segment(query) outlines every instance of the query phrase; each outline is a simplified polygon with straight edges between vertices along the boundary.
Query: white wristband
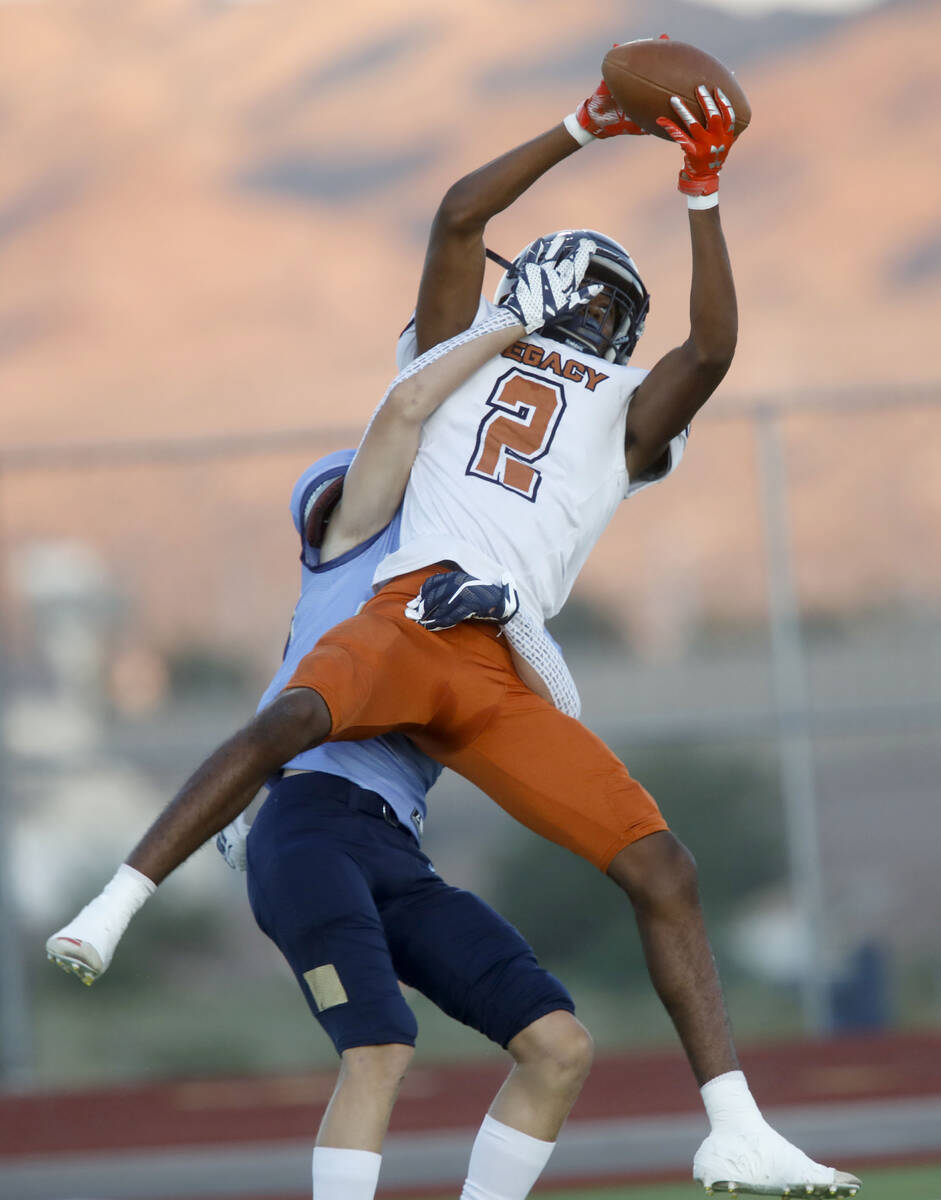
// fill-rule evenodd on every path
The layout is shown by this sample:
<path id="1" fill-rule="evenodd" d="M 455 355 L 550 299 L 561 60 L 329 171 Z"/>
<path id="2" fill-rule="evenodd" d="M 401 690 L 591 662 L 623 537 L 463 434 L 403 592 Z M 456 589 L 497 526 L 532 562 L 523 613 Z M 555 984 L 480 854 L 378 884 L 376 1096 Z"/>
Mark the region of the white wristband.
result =
<path id="1" fill-rule="evenodd" d="M 718 190 L 708 195 L 700 196 L 687 196 L 688 209 L 693 210 L 702 210 L 717 207 L 719 202 L 719 197 Z"/>
<path id="2" fill-rule="evenodd" d="M 567 131 L 580 146 L 584 146 L 596 140 L 596 136 L 586 129 L 578 122 L 576 114 L 573 112 L 565 117 L 563 123 Z"/>

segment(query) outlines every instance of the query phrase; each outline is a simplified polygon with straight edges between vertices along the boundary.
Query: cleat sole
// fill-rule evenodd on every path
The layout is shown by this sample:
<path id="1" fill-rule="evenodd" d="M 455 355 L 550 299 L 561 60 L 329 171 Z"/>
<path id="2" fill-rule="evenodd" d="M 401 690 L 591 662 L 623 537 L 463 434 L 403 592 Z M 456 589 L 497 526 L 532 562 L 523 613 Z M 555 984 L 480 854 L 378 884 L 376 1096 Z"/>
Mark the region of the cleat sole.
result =
<path id="1" fill-rule="evenodd" d="M 860 1184 L 844 1184 L 838 1185 L 822 1184 L 818 1185 L 792 1184 L 780 1188 L 752 1185 L 738 1181 L 716 1181 L 704 1190 L 710 1195 L 718 1193 L 732 1195 L 747 1196 L 754 1195 L 776 1197 L 780 1200 L 788 1200 L 795 1196 L 822 1198 L 839 1197 L 854 1198 L 859 1190 Z"/>
<path id="2" fill-rule="evenodd" d="M 99 974 L 93 970 L 85 963 L 47 950 L 47 959 L 64 971 L 75 976 L 86 986 L 92 986 Z"/>

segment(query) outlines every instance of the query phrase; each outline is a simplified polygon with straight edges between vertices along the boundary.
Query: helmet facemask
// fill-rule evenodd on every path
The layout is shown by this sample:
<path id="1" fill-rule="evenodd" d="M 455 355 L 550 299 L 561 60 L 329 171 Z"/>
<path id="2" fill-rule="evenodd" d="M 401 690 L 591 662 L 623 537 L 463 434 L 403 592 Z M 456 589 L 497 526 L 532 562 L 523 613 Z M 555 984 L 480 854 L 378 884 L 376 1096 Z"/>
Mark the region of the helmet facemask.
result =
<path id="1" fill-rule="evenodd" d="M 628 361 L 643 330 L 650 297 L 638 279 L 639 287 L 627 286 L 624 281 L 593 258 L 586 274 L 584 282 L 601 283 L 605 289 L 602 296 L 608 301 L 602 310 L 596 305 L 584 306 L 546 325 L 542 331 L 543 335 L 611 362 L 623 364 Z M 614 318 L 612 332 L 605 332 L 610 326 L 609 317 L 613 311 Z"/>

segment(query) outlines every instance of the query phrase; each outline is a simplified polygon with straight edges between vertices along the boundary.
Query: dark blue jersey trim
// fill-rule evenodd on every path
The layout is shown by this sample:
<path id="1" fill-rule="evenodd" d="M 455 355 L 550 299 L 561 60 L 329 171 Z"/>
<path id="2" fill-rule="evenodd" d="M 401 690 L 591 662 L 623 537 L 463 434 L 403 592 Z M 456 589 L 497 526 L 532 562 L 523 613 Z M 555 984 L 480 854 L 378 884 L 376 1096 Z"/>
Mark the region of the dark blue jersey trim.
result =
<path id="1" fill-rule="evenodd" d="M 297 525 L 299 526 L 302 545 L 306 548 L 306 532 L 305 511 L 313 492 L 339 477 L 345 476 L 348 471 L 348 466 L 338 466 L 326 471 L 312 479 L 305 488 L 299 502 L 297 514 Z"/>
<path id="2" fill-rule="evenodd" d="M 392 522 L 389 522 L 368 539 L 328 562 L 312 566 L 307 560 L 308 551 L 316 548 L 308 546 L 306 539 L 306 528 L 304 513 L 312 493 L 337 478 L 347 474 L 349 466 L 343 465 L 326 471 L 319 475 L 309 483 L 302 496 L 299 508 L 298 519 L 301 526 L 302 550 L 300 560 L 304 568 L 314 574 L 325 573 L 344 565 L 363 554 L 367 550 L 382 536 Z"/>
<path id="3" fill-rule="evenodd" d="M 326 563 L 313 567 L 301 560 L 306 570 L 315 574 L 324 573 L 341 566 L 360 556 L 376 542 L 388 528 L 392 522 L 390 522 L 365 541 L 352 548 L 338 557 L 330 560 Z"/>

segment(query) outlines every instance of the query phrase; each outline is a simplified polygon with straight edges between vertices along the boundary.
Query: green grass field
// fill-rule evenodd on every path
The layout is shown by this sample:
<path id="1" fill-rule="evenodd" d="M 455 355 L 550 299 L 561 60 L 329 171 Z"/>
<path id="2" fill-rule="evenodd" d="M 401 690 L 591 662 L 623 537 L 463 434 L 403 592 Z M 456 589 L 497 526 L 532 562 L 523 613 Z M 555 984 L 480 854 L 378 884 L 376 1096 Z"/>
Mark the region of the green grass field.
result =
<path id="1" fill-rule="evenodd" d="M 864 1185 L 859 1194 L 860 1200 L 941 1200 L 941 1164 L 925 1166 L 874 1169 L 861 1172 Z M 575 1191 L 557 1191 L 537 1188 L 533 1196 L 545 1196 L 546 1200 L 700 1200 L 706 1194 L 696 1185 L 690 1182 L 632 1187 L 586 1189 Z"/>

